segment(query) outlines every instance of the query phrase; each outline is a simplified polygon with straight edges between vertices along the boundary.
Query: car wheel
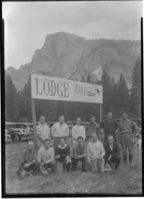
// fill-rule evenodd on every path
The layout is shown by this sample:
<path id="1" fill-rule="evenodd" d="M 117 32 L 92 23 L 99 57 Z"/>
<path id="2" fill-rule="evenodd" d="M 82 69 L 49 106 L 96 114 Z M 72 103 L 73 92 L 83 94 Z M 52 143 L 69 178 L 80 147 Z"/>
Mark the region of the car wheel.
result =
<path id="1" fill-rule="evenodd" d="M 13 141 L 16 143 L 20 142 L 20 139 L 18 135 L 14 135 L 13 137 Z"/>

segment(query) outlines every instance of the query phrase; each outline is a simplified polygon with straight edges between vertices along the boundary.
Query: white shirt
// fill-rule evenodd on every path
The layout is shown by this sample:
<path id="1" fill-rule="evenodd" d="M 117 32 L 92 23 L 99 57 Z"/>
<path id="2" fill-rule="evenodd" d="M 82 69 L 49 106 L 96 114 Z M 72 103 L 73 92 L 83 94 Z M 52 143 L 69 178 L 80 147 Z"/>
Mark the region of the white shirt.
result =
<path id="1" fill-rule="evenodd" d="M 38 154 L 38 161 L 41 163 L 43 163 L 51 159 L 51 162 L 55 161 L 54 160 L 54 149 L 51 147 L 50 146 L 48 150 L 47 150 L 43 147 L 39 149 Z"/>
<path id="2" fill-rule="evenodd" d="M 113 143 L 111 146 L 109 143 L 109 145 L 111 149 L 112 152 L 113 147 Z"/>
<path id="3" fill-rule="evenodd" d="M 80 125 L 76 125 L 72 127 L 72 137 L 75 142 L 77 142 L 77 138 L 80 136 L 82 136 L 85 140 L 86 134 L 85 135 L 85 130 L 84 126 Z"/>
<path id="4" fill-rule="evenodd" d="M 97 159 L 101 154 L 102 158 L 105 154 L 105 151 L 102 143 L 98 141 L 94 142 L 89 142 L 87 146 L 87 154 L 88 162 L 90 162 L 90 160 L 94 160 Z"/>
<path id="5" fill-rule="evenodd" d="M 57 123 L 52 126 L 52 136 L 55 137 L 64 137 L 69 136 L 69 129 L 67 125 L 65 123 L 61 124 L 59 122 Z"/>
<path id="6" fill-rule="evenodd" d="M 50 130 L 47 124 L 43 123 L 45 124 L 39 124 L 36 128 L 36 134 L 42 136 L 40 137 L 44 140 L 50 138 Z M 38 137 L 37 136 L 37 141 L 38 147 L 40 147 L 44 146 L 43 142 L 40 141 Z"/>

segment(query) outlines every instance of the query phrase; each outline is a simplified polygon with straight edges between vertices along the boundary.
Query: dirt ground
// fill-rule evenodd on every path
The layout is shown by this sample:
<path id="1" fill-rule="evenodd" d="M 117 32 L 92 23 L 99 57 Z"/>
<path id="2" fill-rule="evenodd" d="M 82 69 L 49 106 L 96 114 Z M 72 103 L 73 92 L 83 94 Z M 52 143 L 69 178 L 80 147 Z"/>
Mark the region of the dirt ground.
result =
<path id="1" fill-rule="evenodd" d="M 49 174 L 47 178 L 40 175 L 30 177 L 25 180 L 21 180 L 17 177 L 16 172 L 18 169 L 19 156 L 21 151 L 26 147 L 26 142 L 21 143 L 6 145 L 5 157 L 6 157 L 6 188 L 6 194 L 42 194 L 46 193 L 51 194 L 81 194 L 81 193 L 86 194 L 108 194 L 113 195 L 111 194 L 122 195 L 128 194 L 137 195 L 142 194 L 142 167 L 141 154 L 141 150 L 135 147 L 133 151 L 134 153 L 134 159 L 132 165 L 124 165 L 122 159 L 120 166 L 117 170 L 113 170 L 109 172 L 92 174 L 91 171 L 84 175 L 80 175 L 80 171 L 74 174 L 69 174 L 65 173 L 61 174 Z M 68 142 L 71 143 L 71 137 Z"/>

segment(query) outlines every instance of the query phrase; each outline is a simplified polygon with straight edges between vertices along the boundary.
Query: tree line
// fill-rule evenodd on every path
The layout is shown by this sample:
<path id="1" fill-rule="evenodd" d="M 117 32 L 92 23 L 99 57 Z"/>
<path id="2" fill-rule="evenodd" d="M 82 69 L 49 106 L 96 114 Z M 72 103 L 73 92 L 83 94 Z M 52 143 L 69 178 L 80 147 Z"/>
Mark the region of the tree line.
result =
<path id="1" fill-rule="evenodd" d="M 112 78 L 111 80 L 106 71 L 104 70 L 101 80 L 92 82 L 89 74 L 86 79 L 82 76 L 81 82 L 84 82 L 101 85 L 103 86 L 103 99 L 102 112 L 103 120 L 106 116 L 108 111 L 112 112 L 114 118 L 121 118 L 122 112 L 125 111 L 128 113 L 129 117 L 141 117 L 141 61 L 138 56 L 135 66 L 133 70 L 132 81 L 132 85 L 131 89 L 128 89 L 126 82 L 122 74 L 121 75 L 119 81 L 116 83 Z M 82 121 L 89 121 L 90 115 L 95 115 L 97 122 L 99 122 L 100 115 L 100 111 L 99 104 L 79 102 L 72 102 L 49 100 L 35 100 L 36 108 L 36 120 L 38 121 L 41 115 L 43 115 L 46 117 L 46 121 L 51 122 L 57 121 L 60 114 L 64 115 L 67 121 L 75 121 L 76 117 L 78 116 L 82 118 Z M 9 75 L 5 73 L 5 121 L 10 122 L 32 122 L 31 96 L 30 83 L 30 76 L 23 89 L 18 92 L 17 91 Z"/>

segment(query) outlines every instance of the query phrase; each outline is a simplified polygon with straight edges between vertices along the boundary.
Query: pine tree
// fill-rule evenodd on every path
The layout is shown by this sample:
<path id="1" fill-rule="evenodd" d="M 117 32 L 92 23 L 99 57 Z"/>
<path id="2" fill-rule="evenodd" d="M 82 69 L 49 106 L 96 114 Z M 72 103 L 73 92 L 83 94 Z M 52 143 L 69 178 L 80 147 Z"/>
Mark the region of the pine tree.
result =
<path id="1" fill-rule="evenodd" d="M 28 118 L 26 119 L 30 122 L 32 122 L 32 115 L 31 100 L 31 94 L 30 81 L 30 77 L 29 75 L 28 81 L 25 85 L 23 90 L 20 94 L 20 100 L 19 104 L 20 112 L 20 117 L 23 117 Z"/>
<path id="2" fill-rule="evenodd" d="M 103 91 L 103 116 L 105 117 L 107 115 L 108 111 L 111 111 L 112 107 L 112 84 L 110 79 L 106 71 L 104 69 L 103 73 L 101 83 L 102 81 Z"/>
<path id="3" fill-rule="evenodd" d="M 18 97 L 18 96 L 15 86 L 12 81 L 9 75 L 7 73 L 5 76 L 5 120 L 11 122 L 17 122 L 19 114 Z"/>
<path id="4" fill-rule="evenodd" d="M 131 112 L 133 117 L 141 117 L 141 60 L 139 56 L 138 58 L 135 65 L 133 72 L 132 79 L 131 97 Z"/>
<path id="5" fill-rule="evenodd" d="M 122 111 L 126 111 L 129 115 L 130 109 L 130 97 L 127 85 L 125 80 L 122 74 L 121 74 L 119 82 L 119 86 L 118 84 L 119 88 L 119 94 L 120 98 L 121 106 Z"/>
<path id="6" fill-rule="evenodd" d="M 118 83 L 114 82 L 113 78 L 112 80 L 112 100 L 111 98 L 112 102 L 112 109 L 113 117 L 116 118 L 122 117 L 121 116 L 121 111 L 122 113 L 121 109 L 121 105 L 119 91 L 119 86 L 118 88 L 119 81 Z"/>

